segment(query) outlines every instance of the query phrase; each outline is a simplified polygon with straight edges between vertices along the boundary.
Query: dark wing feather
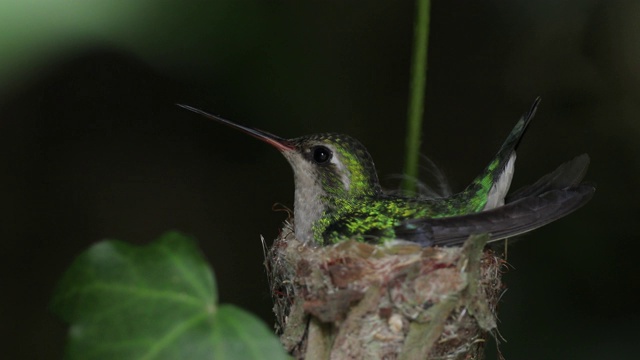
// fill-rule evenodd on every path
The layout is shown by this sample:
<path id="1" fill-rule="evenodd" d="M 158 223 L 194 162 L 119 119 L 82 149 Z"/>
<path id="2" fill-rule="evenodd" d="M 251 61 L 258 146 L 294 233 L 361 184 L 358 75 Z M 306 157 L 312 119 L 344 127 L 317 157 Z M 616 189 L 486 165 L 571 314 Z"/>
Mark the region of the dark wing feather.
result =
<path id="1" fill-rule="evenodd" d="M 573 159 L 562 164 L 552 172 L 542 177 L 532 185 L 528 185 L 513 192 L 507 196 L 506 203 L 512 202 L 519 199 L 532 196 L 537 196 L 553 189 L 562 189 L 577 185 L 580 183 L 586 174 L 590 161 L 588 154 L 581 154 Z"/>
<path id="2" fill-rule="evenodd" d="M 593 195 L 595 188 L 587 183 L 568 188 L 552 190 L 536 196 L 522 198 L 498 208 L 482 212 L 459 216 L 430 219 L 420 219 L 408 220 L 396 228 L 396 238 L 419 243 L 424 246 L 454 246 L 462 244 L 471 234 L 490 233 L 491 241 L 495 241 L 527 232 L 556 220 L 574 211 L 584 205 Z"/>

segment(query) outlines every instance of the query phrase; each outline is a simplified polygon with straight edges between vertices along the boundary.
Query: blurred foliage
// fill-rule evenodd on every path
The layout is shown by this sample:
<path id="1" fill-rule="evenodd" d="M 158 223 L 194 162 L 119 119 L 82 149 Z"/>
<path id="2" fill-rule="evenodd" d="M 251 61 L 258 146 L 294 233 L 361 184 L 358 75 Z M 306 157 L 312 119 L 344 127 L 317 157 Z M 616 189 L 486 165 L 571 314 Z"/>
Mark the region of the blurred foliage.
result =
<path id="1" fill-rule="evenodd" d="M 258 318 L 232 305 L 218 305 L 217 290 L 212 273 L 192 240 L 178 233 L 167 233 L 155 242 L 143 247 L 135 247 L 119 241 L 104 241 L 94 245 L 77 258 L 61 280 L 52 303 L 53 311 L 71 325 L 66 354 L 67 359 L 263 359 L 266 353 L 270 359 L 288 359 L 277 337 Z"/>
<path id="2" fill-rule="evenodd" d="M 100 238 L 151 240 L 169 229 L 178 229 L 208 240 L 200 245 L 216 272 L 222 301 L 237 304 L 270 321 L 272 317 L 259 234 L 272 240 L 286 214 L 271 211 L 272 203 L 292 204 L 293 182 L 289 167 L 275 150 L 222 127 L 195 119 L 172 105 L 181 102 L 287 137 L 322 131 L 348 132 L 368 146 L 386 186 L 395 186 L 385 175 L 401 172 L 412 34 L 414 2 L 366 2 L 230 1 L 204 2 L 138 1 L 134 2 L 9 0 L 0 2 L 0 229 L 4 296 L 2 300 L 0 338 L 12 340 L 3 350 L 10 358 L 60 358 L 67 328 L 46 310 L 57 280 L 78 253 Z M 593 201 L 575 214 L 526 236 L 509 247 L 508 260 L 514 268 L 505 279 L 509 289 L 501 302 L 499 331 L 508 341 L 500 346 L 505 357 L 515 359 L 634 358 L 640 318 L 635 295 L 640 289 L 640 276 L 635 265 L 640 243 L 633 226 L 640 211 L 640 151 L 638 146 L 640 102 L 640 3 L 620 0 L 432 2 L 427 95 L 422 151 L 444 169 L 455 191 L 465 186 L 494 154 L 514 122 L 538 94 L 543 102 L 520 148 L 513 188 L 530 182 L 581 152 L 589 153 L 593 162 L 587 177 L 599 185 Z"/>

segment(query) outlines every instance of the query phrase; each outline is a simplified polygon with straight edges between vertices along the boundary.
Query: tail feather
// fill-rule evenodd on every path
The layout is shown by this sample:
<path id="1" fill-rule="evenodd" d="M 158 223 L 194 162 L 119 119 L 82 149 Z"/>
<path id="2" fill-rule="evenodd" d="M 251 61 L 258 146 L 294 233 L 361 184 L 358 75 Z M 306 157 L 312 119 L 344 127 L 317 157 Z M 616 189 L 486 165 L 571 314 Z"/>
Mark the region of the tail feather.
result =
<path id="1" fill-rule="evenodd" d="M 469 198 L 469 202 L 475 211 L 487 210 L 502 205 L 510 186 L 513 173 L 513 167 L 515 160 L 515 153 L 531 121 L 535 114 L 541 99 L 537 97 L 528 112 L 524 114 L 514 127 L 509 135 L 492 161 L 484 170 L 463 192 L 464 196 Z"/>

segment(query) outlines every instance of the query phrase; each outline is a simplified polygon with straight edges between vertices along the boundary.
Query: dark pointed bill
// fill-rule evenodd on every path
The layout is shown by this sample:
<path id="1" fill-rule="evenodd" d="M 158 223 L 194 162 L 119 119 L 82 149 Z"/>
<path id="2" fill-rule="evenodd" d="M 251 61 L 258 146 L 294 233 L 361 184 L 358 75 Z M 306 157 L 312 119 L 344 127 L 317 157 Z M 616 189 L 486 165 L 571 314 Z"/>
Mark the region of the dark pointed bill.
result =
<path id="1" fill-rule="evenodd" d="M 273 146 L 280 151 L 287 151 L 294 150 L 295 146 L 288 140 L 277 136 L 268 132 L 240 125 L 218 116 L 213 115 L 199 109 L 187 105 L 177 104 L 178 106 L 225 125 L 243 132 Z"/>

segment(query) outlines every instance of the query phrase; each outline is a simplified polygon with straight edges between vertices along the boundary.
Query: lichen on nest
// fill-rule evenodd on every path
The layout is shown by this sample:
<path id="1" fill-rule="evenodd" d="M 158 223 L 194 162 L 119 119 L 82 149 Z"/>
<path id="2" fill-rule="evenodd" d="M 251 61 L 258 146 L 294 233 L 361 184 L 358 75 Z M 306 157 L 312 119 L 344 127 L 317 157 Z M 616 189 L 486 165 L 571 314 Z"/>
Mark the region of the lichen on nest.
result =
<path id="1" fill-rule="evenodd" d="M 481 359 L 488 334 L 496 331 L 496 307 L 499 297 L 504 290 L 501 279 L 505 263 L 501 257 L 485 247 L 488 236 L 471 236 L 462 247 L 426 248 L 411 244 L 378 245 L 349 241 L 330 246 L 318 247 L 301 243 L 295 238 L 291 224 L 287 223 L 267 254 L 266 265 L 270 281 L 278 332 L 286 349 L 298 359 Z"/>

